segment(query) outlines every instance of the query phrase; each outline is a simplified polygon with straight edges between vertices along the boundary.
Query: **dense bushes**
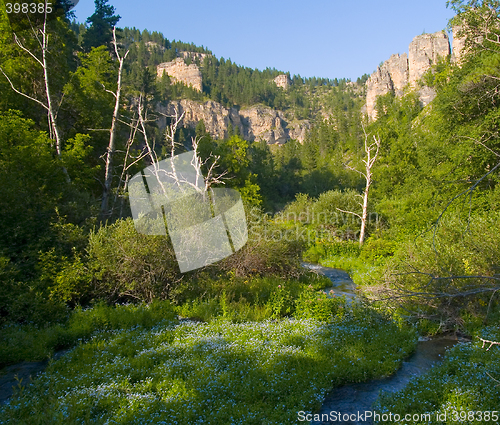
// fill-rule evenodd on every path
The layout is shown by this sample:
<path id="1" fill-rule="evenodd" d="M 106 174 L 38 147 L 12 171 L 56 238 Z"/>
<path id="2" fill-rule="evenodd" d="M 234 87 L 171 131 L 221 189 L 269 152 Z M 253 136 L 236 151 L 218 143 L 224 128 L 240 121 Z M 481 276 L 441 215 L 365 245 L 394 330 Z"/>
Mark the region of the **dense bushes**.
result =
<path id="1" fill-rule="evenodd" d="M 387 265 L 382 277 L 388 286 L 388 291 L 406 311 L 412 311 L 416 316 L 431 318 L 441 323 L 441 328 L 462 326 L 466 323 L 470 324 L 491 318 L 498 302 L 495 294 L 499 287 L 498 272 L 500 253 L 500 238 L 497 230 L 500 226 L 500 213 L 491 211 L 488 215 L 475 214 L 468 220 L 456 215 L 445 216 L 440 222 L 435 232 L 432 230 L 413 241 L 409 242 L 398 250 L 395 256 Z"/>
<path id="2" fill-rule="evenodd" d="M 129 218 L 125 220 L 119 220 L 112 225 L 101 227 L 97 232 L 90 234 L 88 252 L 88 266 L 93 276 L 93 297 L 105 299 L 109 301 L 128 300 L 135 300 L 149 302 L 156 298 L 167 299 L 170 291 L 181 278 L 173 249 L 166 236 L 155 236 L 140 234 L 135 230 L 133 220 Z"/>
<path id="3" fill-rule="evenodd" d="M 297 278 L 305 273 L 300 267 L 301 241 L 285 240 L 277 237 L 273 232 L 279 231 L 279 227 L 273 225 L 259 214 L 259 220 L 250 223 L 248 243 L 240 250 L 217 263 L 184 274 L 180 273 L 173 248 L 167 236 L 144 235 L 137 232 L 132 219 L 120 220 L 111 225 L 102 227 L 90 235 L 88 251 L 88 270 L 92 275 L 92 298 L 110 301 L 139 301 L 150 302 L 154 299 L 169 299 L 179 302 L 200 293 L 196 288 L 207 285 L 196 283 L 205 280 L 215 280 L 222 277 L 241 276 L 278 276 L 282 279 Z"/>

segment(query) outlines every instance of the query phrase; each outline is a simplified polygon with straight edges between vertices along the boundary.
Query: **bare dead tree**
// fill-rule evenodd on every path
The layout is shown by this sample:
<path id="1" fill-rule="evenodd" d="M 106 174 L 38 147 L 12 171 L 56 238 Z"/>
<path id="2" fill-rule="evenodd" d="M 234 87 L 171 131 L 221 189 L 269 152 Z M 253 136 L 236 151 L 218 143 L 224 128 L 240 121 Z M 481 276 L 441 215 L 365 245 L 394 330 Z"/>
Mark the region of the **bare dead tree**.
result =
<path id="1" fill-rule="evenodd" d="M 116 37 L 116 27 L 113 27 L 113 38 L 112 42 L 119 65 L 117 81 L 117 87 L 116 92 L 104 89 L 115 97 L 115 105 L 111 123 L 109 143 L 106 153 L 106 163 L 104 183 L 101 205 L 101 216 L 107 214 L 108 210 L 109 196 L 110 198 L 113 175 L 113 160 L 116 148 L 116 141 L 117 125 L 121 100 L 122 80 L 122 75 L 124 62 L 129 53 L 129 49 L 122 57 L 120 54 Z"/>
<path id="2" fill-rule="evenodd" d="M 113 211 L 114 209 L 119 197 L 121 197 L 120 206 L 119 217 L 121 218 L 123 215 L 124 202 L 125 198 L 125 194 L 128 188 L 129 180 L 131 176 L 129 173 L 129 169 L 138 162 L 141 158 L 141 153 L 137 157 L 133 157 L 130 151 L 135 140 L 139 125 L 139 121 L 140 120 L 136 119 L 132 121 L 132 125 L 127 124 L 130 128 L 130 132 L 129 137 L 126 144 L 125 151 L 125 156 L 119 181 L 118 186 L 117 186 L 113 203 Z M 129 165 L 128 162 L 129 158 L 134 159 Z"/>
<path id="3" fill-rule="evenodd" d="M 44 8 L 44 19 L 42 28 L 36 29 L 32 26 L 31 30 L 41 49 L 41 59 L 24 45 L 14 32 L 14 39 L 19 48 L 32 57 L 36 63 L 40 65 L 43 71 L 44 86 L 45 92 L 45 99 L 42 101 L 21 91 L 15 87 L 12 81 L 0 66 L 0 71 L 7 80 L 13 91 L 22 96 L 38 104 L 47 111 L 48 123 L 50 138 L 55 141 L 55 150 L 58 158 L 61 159 L 62 153 L 62 137 L 57 122 L 57 113 L 54 106 L 54 102 L 51 93 L 51 87 L 49 79 L 49 66 L 47 58 L 49 51 L 49 34 L 47 30 L 47 8 Z M 68 181 L 70 181 L 69 175 L 65 167 L 62 167 Z"/>
<path id="4" fill-rule="evenodd" d="M 351 211 L 347 211 L 337 208 L 338 212 L 339 211 L 357 216 L 361 221 L 361 226 L 359 240 L 360 247 L 364 243 L 368 214 L 368 201 L 370 188 L 373 182 L 372 178 L 373 174 L 372 168 L 378 156 L 381 143 L 379 138 L 373 135 L 373 143 L 369 144 L 369 136 L 366 132 L 363 126 L 364 138 L 364 147 L 367 158 L 362 160 L 365 165 L 365 170 L 361 171 L 346 164 L 345 167 L 360 174 L 365 179 L 365 188 L 363 194 L 363 196 L 357 195 L 363 198 L 363 203 L 359 203 L 362 208 L 361 215 Z"/>
<path id="5" fill-rule="evenodd" d="M 149 142 L 145 126 L 147 116 L 144 110 L 142 102 L 138 103 L 138 114 L 146 149 L 145 156 L 148 156 L 150 161 L 155 168 L 155 175 L 159 179 L 161 174 L 174 181 L 177 186 L 182 190 L 182 186 L 188 187 L 199 193 L 205 193 L 213 186 L 217 184 L 225 184 L 224 177 L 228 172 L 224 171 L 216 174 L 216 169 L 219 163 L 220 157 L 212 154 L 203 161 L 199 155 L 199 143 L 200 139 L 196 137 L 192 138 L 193 157 L 190 164 L 195 173 L 196 177 L 194 182 L 180 176 L 176 170 L 175 156 L 176 149 L 182 145 L 175 141 L 175 135 L 179 126 L 182 121 L 184 114 L 179 114 L 176 109 L 175 115 L 165 117 L 172 120 L 165 130 L 165 139 L 167 147 L 170 151 L 170 155 L 169 159 L 171 171 L 160 170 L 158 167 L 158 158 L 154 149 Z M 204 177 L 202 171 L 203 166 L 207 166 L 207 173 Z M 163 183 L 159 181 L 162 186 L 163 188 Z"/>
<path id="6" fill-rule="evenodd" d="M 170 164 L 170 171 L 162 168 L 155 148 L 156 140 L 150 139 L 147 128 L 147 123 L 155 121 L 156 117 L 149 119 L 148 110 L 145 106 L 142 94 L 137 101 L 137 117 L 130 123 L 119 121 L 130 127 L 130 135 L 126 147 L 126 151 L 119 186 L 126 184 L 122 190 L 126 190 L 130 176 L 127 171 L 142 160 L 149 162 L 153 168 L 153 174 L 156 178 L 159 186 L 162 190 L 164 195 L 168 195 L 165 185 L 165 180 L 173 181 L 181 191 L 188 187 L 198 193 L 205 194 L 216 184 L 225 184 L 224 177 L 228 171 L 216 172 L 220 157 L 212 154 L 203 161 L 199 155 L 199 138 L 192 137 L 192 149 L 193 155 L 190 164 L 196 177 L 194 181 L 185 178 L 177 173 L 175 158 L 176 149 L 182 145 L 175 141 L 175 135 L 184 115 L 176 111 L 174 116 L 163 115 L 172 122 L 167 126 L 164 133 L 166 145 L 170 152 L 168 160 Z M 140 154 L 134 158 L 130 153 L 131 147 L 136 140 L 137 133 L 141 134 L 144 146 Z M 202 172 L 203 166 L 207 171 L 205 176 Z"/>

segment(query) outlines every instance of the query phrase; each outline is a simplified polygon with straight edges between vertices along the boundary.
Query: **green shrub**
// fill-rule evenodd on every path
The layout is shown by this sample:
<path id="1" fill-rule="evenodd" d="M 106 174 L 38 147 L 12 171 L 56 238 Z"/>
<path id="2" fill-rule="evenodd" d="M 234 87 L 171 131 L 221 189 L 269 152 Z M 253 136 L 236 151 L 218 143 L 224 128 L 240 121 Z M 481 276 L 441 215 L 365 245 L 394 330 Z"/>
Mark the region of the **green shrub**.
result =
<path id="1" fill-rule="evenodd" d="M 156 299 L 167 299 L 181 277 L 173 249 L 167 237 L 163 236 L 154 236 L 141 234 L 136 231 L 133 220 L 131 218 L 124 220 L 119 220 L 111 225 L 102 227 L 90 235 L 88 248 L 89 268 L 93 276 L 92 289 L 92 294 L 95 299 L 104 299 L 111 302 L 137 300 L 144 302 L 150 302 Z"/>
<path id="2" fill-rule="evenodd" d="M 371 237 L 363 245 L 359 253 L 360 259 L 375 262 L 384 260 L 389 257 L 393 256 L 397 248 L 397 244 L 393 241 L 380 238 L 375 238 Z"/>
<path id="3" fill-rule="evenodd" d="M 333 298 L 329 298 L 324 292 L 316 292 L 311 285 L 300 294 L 295 303 L 295 311 L 294 316 L 299 319 L 314 319 L 321 322 L 331 322 L 338 314 L 342 314 L 341 310 L 345 307 L 346 301 L 345 297 L 334 297 L 333 292 L 329 294 Z"/>
<path id="4" fill-rule="evenodd" d="M 283 285 L 280 284 L 273 293 L 272 293 L 268 303 L 269 307 L 272 312 L 272 318 L 277 318 L 284 317 L 291 314 L 293 311 L 294 299 L 289 289 Z"/>
<path id="5" fill-rule="evenodd" d="M 380 279 L 386 283 L 387 294 L 395 297 L 392 304 L 413 312 L 414 317 L 426 318 L 437 322 L 442 330 L 464 328 L 465 320 L 472 322 L 491 319 L 499 300 L 494 293 L 498 285 L 495 275 L 500 256 L 500 233 L 493 230 L 500 228 L 500 212 L 491 212 L 487 215 L 473 214 L 469 220 L 460 218 L 458 214 L 451 214 L 440 221 L 435 233 L 432 230 L 418 238 L 408 242 L 397 251 L 394 257 L 387 261 Z"/>
<path id="6" fill-rule="evenodd" d="M 208 270 L 231 272 L 236 276 L 248 276 L 252 275 L 267 276 L 279 276 L 284 279 L 300 277 L 304 272 L 300 265 L 301 255 L 307 241 L 296 235 L 280 223 L 276 223 L 267 216 L 253 208 L 248 218 L 248 241 L 244 247 L 229 257 L 222 260 L 216 265 L 208 266 Z"/>

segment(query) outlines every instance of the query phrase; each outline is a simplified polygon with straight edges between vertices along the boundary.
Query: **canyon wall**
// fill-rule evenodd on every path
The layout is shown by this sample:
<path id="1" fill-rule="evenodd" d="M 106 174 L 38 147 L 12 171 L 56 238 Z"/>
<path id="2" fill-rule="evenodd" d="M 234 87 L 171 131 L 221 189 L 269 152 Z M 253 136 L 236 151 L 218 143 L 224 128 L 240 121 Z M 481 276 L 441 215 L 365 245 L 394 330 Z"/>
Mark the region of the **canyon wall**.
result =
<path id="1" fill-rule="evenodd" d="M 193 64 L 187 65 L 183 58 L 177 58 L 170 62 L 162 63 L 157 66 L 157 77 L 161 78 L 164 72 L 170 77 L 173 82 L 181 82 L 187 86 L 191 86 L 198 91 L 202 91 L 202 75 L 197 65 Z"/>
<path id="2" fill-rule="evenodd" d="M 158 105 L 156 109 L 160 113 L 171 116 L 184 114 L 180 125 L 194 129 L 199 121 L 203 120 L 206 130 L 212 137 L 220 139 L 228 137 L 228 131 L 230 124 L 233 129 L 238 128 L 243 138 L 250 141 L 262 140 L 269 144 L 283 144 L 292 139 L 303 142 L 310 127 L 310 123 L 306 120 L 296 121 L 290 121 L 286 119 L 282 111 L 277 111 L 267 107 L 258 105 L 239 110 L 235 108 L 226 108 L 217 102 L 211 101 L 200 103 L 190 100 L 169 101 L 167 105 Z M 166 125 L 166 117 L 161 117 L 158 122 L 160 129 L 164 129 Z"/>
<path id="3" fill-rule="evenodd" d="M 419 94 L 420 101 L 424 106 L 431 102 L 435 96 L 434 90 L 428 87 L 423 86 L 418 83 L 419 80 L 431 66 L 437 62 L 439 57 L 445 58 L 450 55 L 450 45 L 448 35 L 442 31 L 431 34 L 423 34 L 415 37 L 409 46 L 409 51 L 408 55 L 404 54 L 400 56 L 399 54 L 393 55 L 386 61 L 371 75 L 366 84 L 367 88 L 366 105 L 367 113 L 370 119 L 375 120 L 377 114 L 375 108 L 376 100 L 377 96 L 384 95 L 391 92 L 398 96 L 402 96 L 405 86 L 417 90 Z M 460 49 L 457 46 L 457 53 Z"/>

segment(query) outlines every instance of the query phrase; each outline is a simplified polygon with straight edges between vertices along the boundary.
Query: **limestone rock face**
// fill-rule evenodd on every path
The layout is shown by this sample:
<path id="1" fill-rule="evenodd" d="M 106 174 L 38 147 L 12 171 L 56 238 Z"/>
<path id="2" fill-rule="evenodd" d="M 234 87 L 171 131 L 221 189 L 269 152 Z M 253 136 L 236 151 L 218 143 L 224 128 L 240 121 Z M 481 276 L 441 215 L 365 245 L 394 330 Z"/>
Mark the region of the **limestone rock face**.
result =
<path id="1" fill-rule="evenodd" d="M 409 54 L 408 58 L 409 66 L 409 83 L 415 88 L 416 83 L 433 64 L 437 63 L 439 57 L 446 57 L 451 54 L 449 40 L 447 34 L 443 32 L 437 32 L 432 34 L 425 34 L 415 37 L 409 46 Z"/>
<path id="2" fill-rule="evenodd" d="M 465 51 L 465 38 L 463 37 L 459 37 L 458 34 L 461 30 L 462 28 L 459 26 L 453 26 L 452 31 L 453 36 L 452 47 L 452 58 L 453 62 L 458 63 L 460 63 L 461 58 L 463 54 Z"/>
<path id="3" fill-rule="evenodd" d="M 199 121 L 203 120 L 207 131 L 213 138 L 224 138 L 228 136 L 229 123 L 234 128 L 238 128 L 242 137 L 248 140 L 263 140 L 269 144 L 283 144 L 291 139 L 295 139 L 302 143 L 311 124 L 306 120 L 291 122 L 287 122 L 283 113 L 263 106 L 254 106 L 239 111 L 235 108 L 226 108 L 217 102 L 211 101 L 201 103 L 184 99 L 179 101 L 171 101 L 166 105 L 157 105 L 157 111 L 170 116 L 185 114 L 180 125 L 194 129 Z M 159 129 L 165 128 L 166 124 L 165 116 L 158 120 Z"/>
<path id="4" fill-rule="evenodd" d="M 367 91 L 366 102 L 367 113 L 370 119 L 376 120 L 376 112 L 375 108 L 376 100 L 378 96 L 382 96 L 388 93 L 393 91 L 393 83 L 390 74 L 384 66 L 378 67 L 376 71 L 370 76 L 366 83 L 367 87 Z"/>
<path id="5" fill-rule="evenodd" d="M 428 87 L 418 87 L 418 81 L 432 65 L 436 63 L 439 57 L 445 57 L 450 55 L 450 46 L 448 36 L 443 32 L 437 32 L 432 34 L 425 34 L 415 37 L 409 46 L 409 54 L 393 55 L 379 67 L 377 69 L 366 82 L 367 93 L 366 98 L 366 112 L 371 120 L 376 120 L 376 114 L 375 106 L 377 96 L 383 95 L 391 92 L 398 96 L 402 96 L 404 88 L 409 85 L 410 88 L 418 89 L 420 101 L 424 106 L 431 102 L 436 95 L 434 90 Z"/>
<path id="6" fill-rule="evenodd" d="M 253 106 L 251 108 L 240 110 L 240 115 L 243 126 L 243 138 L 250 140 L 264 140 L 269 144 L 284 144 L 289 138 L 285 130 L 286 124 L 282 111 L 276 111 L 266 107 L 258 106 Z"/>
<path id="7" fill-rule="evenodd" d="M 424 106 L 429 104 L 436 96 L 436 92 L 434 89 L 427 86 L 422 86 L 418 91 L 420 101 Z"/>
<path id="8" fill-rule="evenodd" d="M 184 114 L 180 126 L 195 128 L 198 122 L 203 120 L 205 125 L 206 130 L 213 138 L 223 138 L 227 136 L 227 130 L 230 123 L 234 126 L 241 126 L 238 113 L 234 108 L 228 109 L 216 102 L 212 101 L 208 101 L 201 104 L 191 100 L 185 99 L 175 101 L 171 101 L 165 106 L 157 106 L 157 111 L 170 116 L 180 115 Z M 162 129 L 166 127 L 166 121 L 165 117 L 161 117 L 158 122 L 159 127 Z"/>
<path id="9" fill-rule="evenodd" d="M 280 74 L 282 75 L 279 75 L 273 80 L 277 86 L 282 88 L 286 91 L 291 84 L 291 81 L 288 75 L 284 74 Z"/>
<path id="10" fill-rule="evenodd" d="M 390 92 L 394 92 L 396 95 L 401 96 L 403 88 L 408 84 L 408 61 L 406 53 L 402 54 L 404 55 L 394 54 L 386 61 L 373 73 L 367 81 L 367 96 L 366 101 L 367 113 L 371 119 L 376 119 L 376 114 L 375 105 L 377 96 L 385 95 Z"/>
<path id="11" fill-rule="evenodd" d="M 202 75 L 197 65 L 193 64 L 187 65 L 182 58 L 178 58 L 173 61 L 161 64 L 157 66 L 157 77 L 161 78 L 164 72 L 175 82 L 181 82 L 199 91 L 202 91 Z"/>
<path id="12" fill-rule="evenodd" d="M 398 96 L 402 95 L 404 87 L 408 84 L 409 76 L 408 61 L 408 57 L 406 53 L 401 54 L 403 55 L 393 54 L 384 64 L 386 68 L 390 75 L 393 84 L 393 88 L 395 92 Z"/>
<path id="13" fill-rule="evenodd" d="M 165 51 L 165 47 L 158 44 L 158 43 L 150 41 L 149 41 L 145 43 L 146 47 L 148 50 L 148 51 L 152 52 L 156 49 L 161 52 L 163 52 Z M 138 44 L 137 42 L 136 44 Z"/>

